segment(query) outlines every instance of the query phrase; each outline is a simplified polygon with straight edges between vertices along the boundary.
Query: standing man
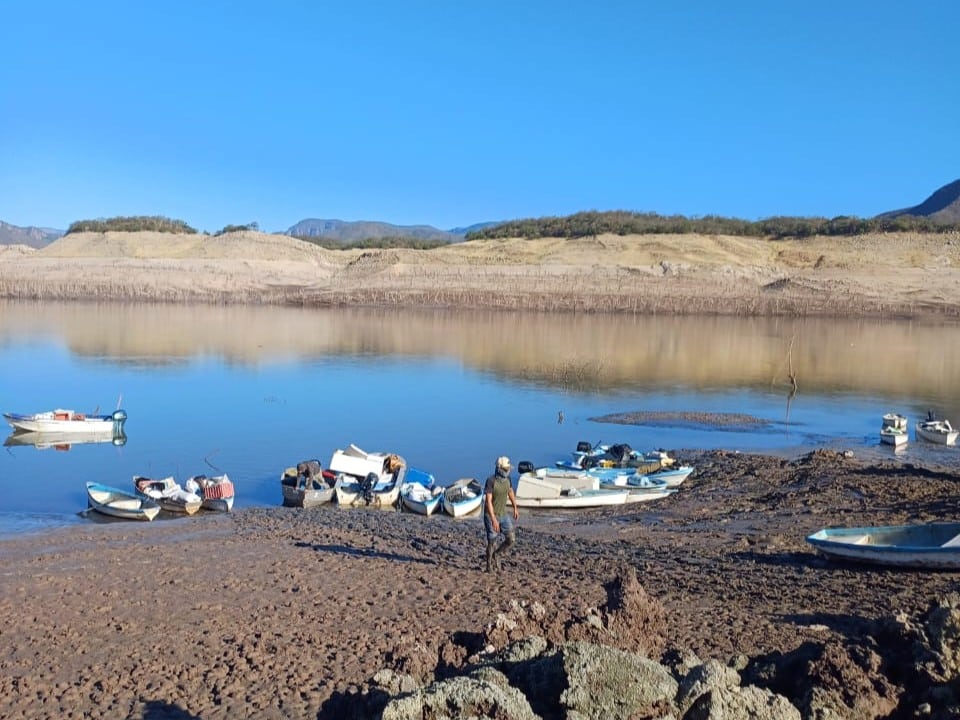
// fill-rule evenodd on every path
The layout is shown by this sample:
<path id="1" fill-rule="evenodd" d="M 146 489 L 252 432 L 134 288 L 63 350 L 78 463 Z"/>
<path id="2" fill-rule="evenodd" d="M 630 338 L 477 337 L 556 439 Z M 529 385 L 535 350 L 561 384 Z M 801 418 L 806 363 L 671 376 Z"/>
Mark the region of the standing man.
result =
<path id="1" fill-rule="evenodd" d="M 498 556 L 508 551 L 515 541 L 515 532 L 514 525 L 520 516 L 510 477 L 511 464 L 508 457 L 502 455 L 497 460 L 494 474 L 487 478 L 484 488 L 484 523 L 487 541 L 486 550 L 486 569 L 488 573 L 500 569 Z M 508 499 L 512 506 L 512 513 L 505 512 Z M 505 538 L 498 547 L 497 538 L 502 534 Z"/>

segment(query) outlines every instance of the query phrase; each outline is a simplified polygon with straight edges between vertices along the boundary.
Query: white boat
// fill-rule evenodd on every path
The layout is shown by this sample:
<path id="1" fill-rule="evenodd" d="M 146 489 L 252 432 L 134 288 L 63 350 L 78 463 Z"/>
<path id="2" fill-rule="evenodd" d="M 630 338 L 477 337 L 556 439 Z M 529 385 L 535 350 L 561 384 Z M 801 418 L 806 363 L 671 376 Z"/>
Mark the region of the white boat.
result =
<path id="1" fill-rule="evenodd" d="M 17 431 L 77 434 L 120 433 L 127 416 L 125 410 L 117 409 L 112 413 L 103 415 L 78 413 L 74 410 L 57 409 L 50 411 L 31 414 L 5 413 L 3 418 Z"/>
<path id="2" fill-rule="evenodd" d="M 948 420 L 934 419 L 929 419 L 922 421 L 918 421 L 915 427 L 915 431 L 917 438 L 928 442 L 945 445 L 955 445 L 958 438 L 958 431 L 954 429 Z"/>
<path id="3" fill-rule="evenodd" d="M 403 506 L 414 513 L 429 516 L 435 512 L 440 506 L 444 489 L 436 484 L 434 475 L 412 467 L 407 469 L 404 482 L 400 488 L 400 498 Z"/>
<path id="4" fill-rule="evenodd" d="M 218 476 L 209 477 L 205 475 L 192 476 L 184 485 L 185 489 L 200 496 L 202 500 L 201 508 L 208 510 L 222 512 L 228 512 L 232 510 L 235 497 L 235 487 L 226 473 Z"/>
<path id="5" fill-rule="evenodd" d="M 335 491 L 338 504 L 343 506 L 363 504 L 384 508 L 393 507 L 398 504 L 400 488 L 404 481 L 406 470 L 406 461 L 400 456 L 393 453 L 374 452 L 369 453 L 352 444 L 345 450 L 335 450 L 328 466 L 329 470 L 337 475 L 337 484 Z"/>
<path id="6" fill-rule="evenodd" d="M 896 447 L 905 445 L 909 440 L 906 417 L 896 413 L 888 413 L 883 416 L 880 432 L 880 438 L 881 442 Z"/>
<path id="7" fill-rule="evenodd" d="M 468 516 L 480 510 L 484 501 L 482 484 L 476 478 L 462 478 L 447 486 L 442 495 L 441 505 L 445 513 L 456 518 Z"/>
<path id="8" fill-rule="evenodd" d="M 622 473 L 632 473 L 651 474 L 673 467 L 677 461 L 664 450 L 656 450 L 645 452 L 638 451 L 625 444 L 600 444 L 593 446 L 582 440 L 572 454 L 572 459 L 555 461 L 557 468 L 581 470 L 598 475 L 603 482 Z"/>
<path id="9" fill-rule="evenodd" d="M 821 552 L 830 557 L 866 563 L 909 568 L 960 570 L 960 521 L 909 525 L 851 528 L 832 528 L 822 529 L 808 536 L 806 540 Z"/>
<path id="10" fill-rule="evenodd" d="M 669 486 L 666 480 L 644 475 L 634 475 L 624 479 L 618 478 L 612 481 L 601 482 L 600 489 L 610 491 L 617 491 L 628 490 L 626 504 L 652 501 L 670 496 L 676 492 L 676 488 Z"/>
<path id="11" fill-rule="evenodd" d="M 563 509 L 580 509 L 625 504 L 629 493 L 628 489 L 611 490 L 595 489 L 581 489 L 574 487 L 564 488 L 560 483 L 538 476 L 534 473 L 525 473 L 518 477 L 515 495 L 518 506 Z"/>
<path id="12" fill-rule="evenodd" d="M 683 465 L 663 469 L 655 472 L 644 474 L 634 474 L 628 477 L 628 484 L 631 484 L 631 478 L 647 478 L 664 481 L 669 488 L 676 488 L 680 486 L 694 470 L 694 466 L 684 465 Z"/>
<path id="13" fill-rule="evenodd" d="M 286 468 L 280 479 L 283 502 L 283 506 L 309 508 L 332 502 L 336 497 L 336 490 L 339 481 L 335 473 L 323 470 L 318 460 L 301 461 L 297 466 Z"/>
<path id="14" fill-rule="evenodd" d="M 124 519 L 137 520 L 152 520 L 160 513 L 160 505 L 152 499 L 116 488 L 93 482 L 86 482 L 86 488 L 89 506 L 96 511 L 106 515 Z"/>
<path id="15" fill-rule="evenodd" d="M 133 476 L 133 482 L 136 494 L 150 499 L 156 502 L 162 510 L 173 513 L 192 515 L 198 511 L 202 504 L 202 499 L 199 495 L 190 492 L 181 487 L 172 476 L 157 479 L 141 476 Z"/>

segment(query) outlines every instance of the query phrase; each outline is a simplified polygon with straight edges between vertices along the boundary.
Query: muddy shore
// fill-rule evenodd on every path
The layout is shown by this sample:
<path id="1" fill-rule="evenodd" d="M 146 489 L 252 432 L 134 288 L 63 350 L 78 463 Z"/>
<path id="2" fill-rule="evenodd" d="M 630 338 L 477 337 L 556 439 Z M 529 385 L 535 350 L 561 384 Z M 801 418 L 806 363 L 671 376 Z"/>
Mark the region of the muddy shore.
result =
<path id="1" fill-rule="evenodd" d="M 736 657 L 791 652 L 806 643 L 841 641 L 861 635 L 871 622 L 897 612 L 918 613 L 957 586 L 958 573 L 901 571 L 837 564 L 817 554 L 803 538 L 820 527 L 920 522 L 954 517 L 959 475 L 949 469 L 862 459 L 824 450 L 793 459 L 723 452 L 674 451 L 697 469 L 675 496 L 655 503 L 579 512 L 522 512 L 517 547 L 499 576 L 482 572 L 480 519 L 418 516 L 401 512 L 323 507 L 312 510 L 265 508 L 146 524 L 96 524 L 0 542 L 0 717 L 141 717 L 146 718 L 329 717 L 380 668 L 391 667 L 426 676 L 451 647 L 473 652 L 485 626 L 514 600 L 543 603 L 558 617 L 577 615 L 604 602 L 604 585 L 627 565 L 634 568 L 644 589 L 668 611 L 664 646 L 727 662 Z"/>

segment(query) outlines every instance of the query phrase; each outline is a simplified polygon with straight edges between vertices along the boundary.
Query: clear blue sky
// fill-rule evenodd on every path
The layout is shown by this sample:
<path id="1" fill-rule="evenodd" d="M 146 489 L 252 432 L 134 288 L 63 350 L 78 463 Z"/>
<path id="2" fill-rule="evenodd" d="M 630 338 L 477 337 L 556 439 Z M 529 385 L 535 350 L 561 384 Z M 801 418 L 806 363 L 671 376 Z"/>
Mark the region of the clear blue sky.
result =
<path id="1" fill-rule="evenodd" d="M 182 219 L 201 231 L 254 221 L 270 232 L 312 217 L 454 227 L 478 222 L 614 209 L 757 219 L 774 215 L 865 216 L 918 203 L 939 187 L 960 177 L 960 1 L 936 0 L 907 3 L 890 0 L 722 1 L 407 0 L 399 1 L 169 0 L 164 2 L 12 0 L 0 3 L 0 221 L 64 229 L 77 219 L 146 214 Z"/>

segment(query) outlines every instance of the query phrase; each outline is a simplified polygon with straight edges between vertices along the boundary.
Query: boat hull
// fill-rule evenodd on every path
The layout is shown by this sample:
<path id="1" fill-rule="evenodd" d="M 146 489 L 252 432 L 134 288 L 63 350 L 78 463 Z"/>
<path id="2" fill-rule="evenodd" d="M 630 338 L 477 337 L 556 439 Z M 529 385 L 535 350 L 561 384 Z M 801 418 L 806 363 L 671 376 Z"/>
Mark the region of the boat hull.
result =
<path id="1" fill-rule="evenodd" d="M 32 414 L 5 413 L 3 418 L 17 431 L 28 432 L 51 433 L 72 435 L 105 434 L 120 433 L 126 418 L 126 412 L 119 410 L 110 415 L 85 415 L 69 410 L 57 410 Z"/>
<path id="2" fill-rule="evenodd" d="M 90 482 L 86 483 L 89 507 L 102 514 L 121 519 L 147 521 L 153 520 L 160 512 L 160 505 L 152 500 L 115 488 L 97 483 Z"/>
<path id="3" fill-rule="evenodd" d="M 807 542 L 828 557 L 861 563 L 895 567 L 938 570 L 960 570 L 960 522 L 856 528 L 828 528 L 817 531 L 806 538 Z"/>
<path id="4" fill-rule="evenodd" d="M 447 487 L 442 495 L 441 506 L 444 512 L 452 517 L 459 518 L 469 516 L 478 512 L 483 504 L 483 490 L 479 480 L 466 478 L 459 480 Z"/>
<path id="5" fill-rule="evenodd" d="M 563 492 L 557 497 L 527 497 L 515 496 L 518 506 L 528 508 L 573 509 L 584 509 L 625 504 L 630 493 L 628 489 L 620 490 L 588 490 Z"/>
<path id="6" fill-rule="evenodd" d="M 959 432 L 948 425 L 941 422 L 918 422 L 915 427 L 915 432 L 918 439 L 937 444 L 948 445 L 955 445 L 960 434 Z"/>

